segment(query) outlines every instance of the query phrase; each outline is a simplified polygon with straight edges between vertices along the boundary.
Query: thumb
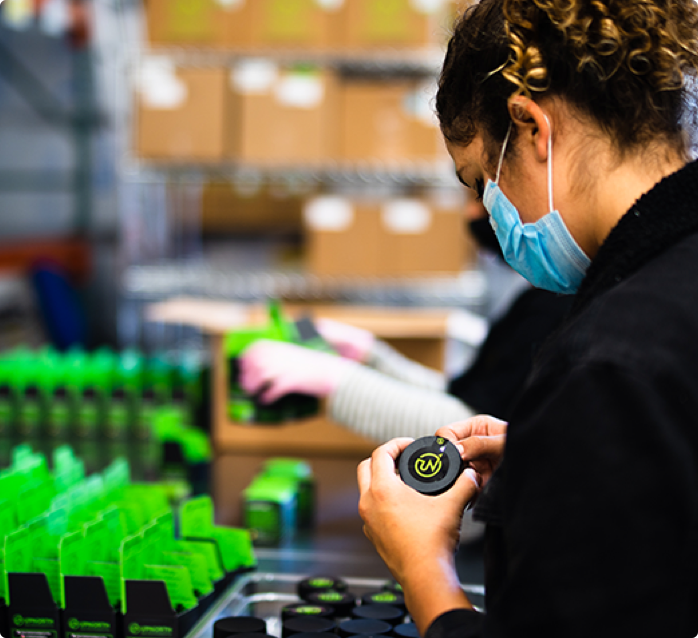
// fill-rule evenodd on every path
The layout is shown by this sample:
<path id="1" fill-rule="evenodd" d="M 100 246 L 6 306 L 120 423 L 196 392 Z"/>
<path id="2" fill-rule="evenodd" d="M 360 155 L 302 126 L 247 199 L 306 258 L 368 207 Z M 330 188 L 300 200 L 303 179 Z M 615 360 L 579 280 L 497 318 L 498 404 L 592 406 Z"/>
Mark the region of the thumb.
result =
<path id="1" fill-rule="evenodd" d="M 476 472 L 471 468 L 466 468 L 453 486 L 449 491 L 450 495 L 459 503 L 461 509 L 465 509 L 469 502 L 473 500 L 475 496 L 479 493 L 480 487 Z"/>

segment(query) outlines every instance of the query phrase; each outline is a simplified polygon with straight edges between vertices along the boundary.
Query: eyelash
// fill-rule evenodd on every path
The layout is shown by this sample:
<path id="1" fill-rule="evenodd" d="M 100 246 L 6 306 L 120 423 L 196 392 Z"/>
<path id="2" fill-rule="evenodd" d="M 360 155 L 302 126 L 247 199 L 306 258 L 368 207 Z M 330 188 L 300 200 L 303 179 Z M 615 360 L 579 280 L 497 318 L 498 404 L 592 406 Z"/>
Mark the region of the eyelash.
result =
<path id="1" fill-rule="evenodd" d="M 484 179 L 476 179 L 475 182 L 476 200 L 477 202 L 481 202 L 484 194 Z"/>

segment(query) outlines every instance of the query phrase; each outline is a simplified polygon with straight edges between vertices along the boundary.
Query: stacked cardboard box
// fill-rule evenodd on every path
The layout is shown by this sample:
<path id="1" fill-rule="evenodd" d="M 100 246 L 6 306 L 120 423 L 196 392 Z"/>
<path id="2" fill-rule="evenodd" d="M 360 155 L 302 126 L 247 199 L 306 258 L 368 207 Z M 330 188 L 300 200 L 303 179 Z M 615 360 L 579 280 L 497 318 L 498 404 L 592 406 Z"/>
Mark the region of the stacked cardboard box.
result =
<path id="1" fill-rule="evenodd" d="M 220 162 L 225 160 L 264 165 L 318 165 L 330 160 L 353 162 L 367 161 L 400 164 L 417 161 L 436 161 L 445 158 L 445 148 L 430 103 L 430 88 L 413 80 L 341 80 L 332 70 L 309 66 L 284 66 L 266 59 L 244 59 L 231 68 L 176 67 L 168 57 L 151 57 L 144 60 L 138 76 L 136 154 L 147 159 Z"/>
<path id="2" fill-rule="evenodd" d="M 241 179 L 233 182 L 210 182 L 204 185 L 202 193 L 201 222 L 204 233 L 214 234 L 227 233 L 250 233 L 274 231 L 275 233 L 290 232 L 299 232 L 302 228 L 302 210 L 305 199 L 304 195 L 279 185 L 272 185 Z"/>
<path id="3" fill-rule="evenodd" d="M 436 120 L 429 102 L 431 95 L 429 88 L 422 83 L 411 80 L 352 80 L 342 84 L 341 115 L 341 133 L 339 155 L 342 159 L 351 161 L 374 160 L 389 162 L 403 162 L 417 160 L 435 160 L 444 156 L 445 150 Z"/>
<path id="4" fill-rule="evenodd" d="M 227 75 L 222 68 L 176 68 L 167 57 L 145 59 L 138 75 L 136 98 L 136 127 L 135 152 L 141 157 L 160 160 L 221 161 L 225 156 L 224 136 Z"/>
<path id="5" fill-rule="evenodd" d="M 226 132 L 226 155 L 232 159 L 244 162 L 282 164 L 310 164 L 322 162 L 335 155 L 338 124 L 338 80 L 331 70 L 308 67 L 282 67 L 271 61 L 260 59 L 248 59 L 237 64 L 231 72 L 228 93 Z"/>
<path id="6" fill-rule="evenodd" d="M 308 270 L 318 275 L 346 276 L 393 277 L 460 273 L 474 255 L 473 247 L 467 238 L 463 227 L 462 206 L 459 197 L 445 201 L 437 197 L 396 199 L 379 202 L 365 202 L 339 197 L 319 197 L 308 201 L 304 211 L 304 220 L 306 231 L 306 254 Z"/>
<path id="7" fill-rule="evenodd" d="M 358 51 L 391 48 L 408 48 L 417 49 L 443 43 L 444 26 L 452 12 L 452 2 L 448 0 L 145 0 L 149 42 L 156 46 L 207 46 L 237 50 L 273 48 L 301 48 L 311 50 Z"/>

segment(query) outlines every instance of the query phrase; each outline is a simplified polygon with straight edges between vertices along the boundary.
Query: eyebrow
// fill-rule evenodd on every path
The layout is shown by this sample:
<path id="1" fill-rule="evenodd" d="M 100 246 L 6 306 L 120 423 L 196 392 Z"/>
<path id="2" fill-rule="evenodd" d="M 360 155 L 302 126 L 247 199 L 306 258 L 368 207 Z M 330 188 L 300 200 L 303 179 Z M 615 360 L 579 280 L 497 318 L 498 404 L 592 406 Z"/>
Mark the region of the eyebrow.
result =
<path id="1" fill-rule="evenodd" d="M 456 168 L 455 173 L 455 174 L 458 180 L 461 184 L 467 188 L 471 188 L 467 182 L 463 179 L 459 171 Z"/>

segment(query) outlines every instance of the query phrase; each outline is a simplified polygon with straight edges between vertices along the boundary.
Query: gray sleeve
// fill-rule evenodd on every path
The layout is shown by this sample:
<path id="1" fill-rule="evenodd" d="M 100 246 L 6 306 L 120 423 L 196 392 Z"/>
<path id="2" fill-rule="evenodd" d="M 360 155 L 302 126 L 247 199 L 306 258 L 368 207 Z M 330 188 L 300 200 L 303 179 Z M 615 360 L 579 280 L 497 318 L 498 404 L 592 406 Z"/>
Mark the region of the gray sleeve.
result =
<path id="1" fill-rule="evenodd" d="M 446 377 L 443 373 L 424 366 L 406 357 L 383 341 L 376 340 L 372 347 L 367 360 L 367 365 L 388 376 L 410 385 L 445 393 L 447 382 Z"/>
<path id="2" fill-rule="evenodd" d="M 329 412 L 333 420 L 357 433 L 376 440 L 382 443 L 398 436 L 419 437 L 433 434 L 440 427 L 472 416 L 475 412 L 452 396 L 438 391 L 415 387 L 363 366 L 357 366 L 343 380 L 339 387 L 329 398 Z"/>

